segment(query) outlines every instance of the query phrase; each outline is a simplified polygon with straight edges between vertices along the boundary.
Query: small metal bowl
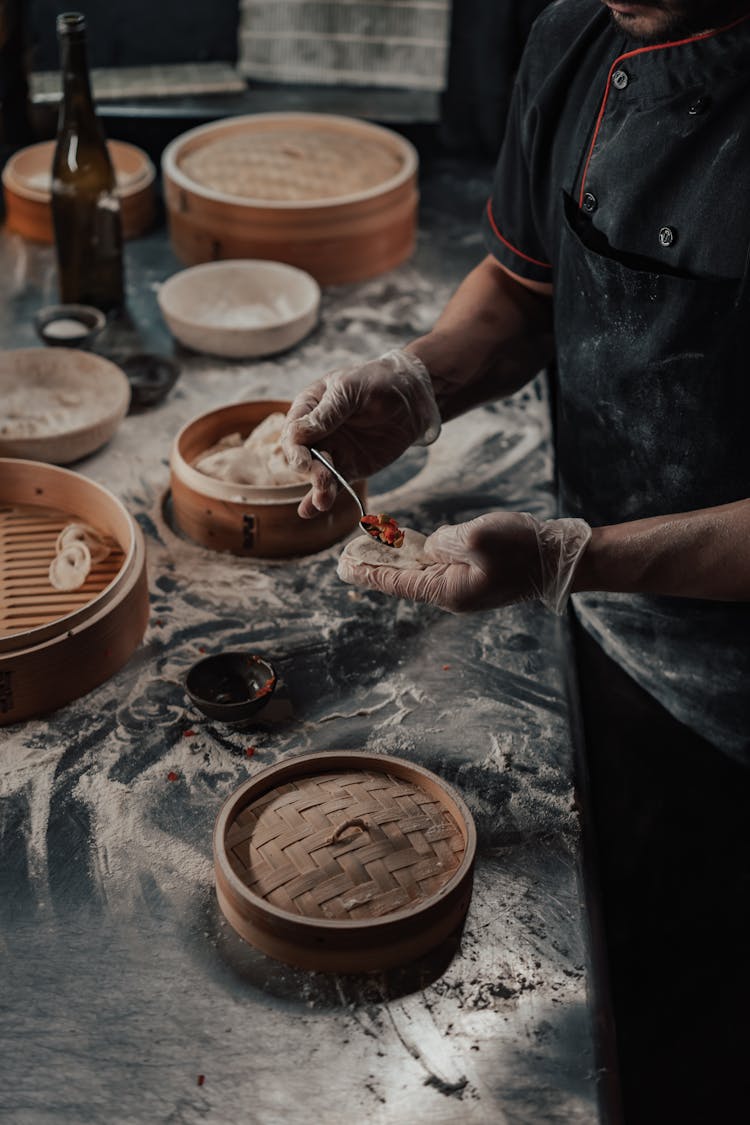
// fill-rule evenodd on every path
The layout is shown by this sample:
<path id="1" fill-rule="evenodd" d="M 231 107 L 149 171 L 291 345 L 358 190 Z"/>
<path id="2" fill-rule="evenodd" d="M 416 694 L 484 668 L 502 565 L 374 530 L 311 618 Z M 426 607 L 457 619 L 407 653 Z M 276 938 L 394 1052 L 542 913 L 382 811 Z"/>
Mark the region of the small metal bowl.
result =
<path id="1" fill-rule="evenodd" d="M 126 374 L 131 387 L 131 405 L 141 408 L 155 406 L 163 400 L 175 384 L 180 374 L 180 365 L 174 360 L 166 356 L 149 353 L 138 353 L 112 357 Z"/>
<path id="2" fill-rule="evenodd" d="M 186 676 L 185 684 L 187 693 L 191 700 L 206 716 L 228 723 L 242 722 L 255 715 L 268 703 L 276 687 L 277 679 L 274 669 L 266 660 L 255 654 L 238 651 L 228 651 L 201 659 L 190 668 Z"/>
<path id="3" fill-rule="evenodd" d="M 43 307 L 34 314 L 34 322 L 37 333 L 47 346 L 82 348 L 88 347 L 106 325 L 106 317 L 100 310 L 92 306 L 69 303 Z"/>

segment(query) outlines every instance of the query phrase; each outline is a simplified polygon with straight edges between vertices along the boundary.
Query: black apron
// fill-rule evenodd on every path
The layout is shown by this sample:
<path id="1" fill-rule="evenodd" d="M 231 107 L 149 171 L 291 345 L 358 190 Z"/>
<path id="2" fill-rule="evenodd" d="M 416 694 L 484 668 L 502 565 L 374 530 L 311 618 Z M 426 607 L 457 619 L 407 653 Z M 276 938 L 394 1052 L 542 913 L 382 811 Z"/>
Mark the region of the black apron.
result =
<path id="1" fill-rule="evenodd" d="M 714 506 L 750 497 L 750 251 L 741 280 L 696 279 L 677 273 L 633 266 L 597 250 L 595 230 L 566 193 L 555 273 L 555 307 L 558 377 L 556 390 L 557 458 L 561 514 L 582 517 L 595 526 Z M 679 719 L 736 756 L 750 759 L 750 605 L 631 595 L 584 594 L 573 599 L 582 622 L 610 654 Z"/>

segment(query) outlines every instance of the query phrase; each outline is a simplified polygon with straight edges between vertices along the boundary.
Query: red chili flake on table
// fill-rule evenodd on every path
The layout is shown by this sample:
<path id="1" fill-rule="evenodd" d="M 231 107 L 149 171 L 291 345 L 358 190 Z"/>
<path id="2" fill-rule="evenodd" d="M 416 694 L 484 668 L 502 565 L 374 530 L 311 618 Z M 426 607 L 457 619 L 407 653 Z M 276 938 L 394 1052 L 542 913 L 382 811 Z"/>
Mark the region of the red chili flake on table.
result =
<path id="1" fill-rule="evenodd" d="M 202 646 L 198 646 L 198 650 L 200 653 L 204 653 L 207 651 L 205 646 L 201 645 Z"/>
<path id="2" fill-rule="evenodd" d="M 441 667 L 443 671 L 447 671 L 451 669 L 451 665 L 449 664 L 445 664 Z"/>
<path id="3" fill-rule="evenodd" d="M 245 749 L 246 756 L 250 757 L 254 755 L 256 749 L 254 746 L 250 746 Z"/>
<path id="4" fill-rule="evenodd" d="M 162 619 L 156 619 L 155 623 L 154 621 L 155 626 L 160 627 L 162 627 L 163 623 Z"/>
<path id="5" fill-rule="evenodd" d="M 201 1074 L 197 1076 L 197 1085 L 200 1086 L 204 1085 L 205 1081 L 205 1075 Z"/>
<path id="6" fill-rule="evenodd" d="M 192 729 L 188 729 L 183 732 L 183 737 L 190 737 L 195 736 L 196 732 Z"/>
<path id="7" fill-rule="evenodd" d="M 376 514 L 367 514 L 362 518 L 361 524 L 372 537 L 394 548 L 402 547 L 404 540 L 404 531 L 400 529 L 396 520 L 384 513 Z"/>
<path id="8" fill-rule="evenodd" d="M 174 771 L 170 771 L 167 776 L 167 779 L 171 782 L 175 781 L 179 779 L 179 774 Z"/>

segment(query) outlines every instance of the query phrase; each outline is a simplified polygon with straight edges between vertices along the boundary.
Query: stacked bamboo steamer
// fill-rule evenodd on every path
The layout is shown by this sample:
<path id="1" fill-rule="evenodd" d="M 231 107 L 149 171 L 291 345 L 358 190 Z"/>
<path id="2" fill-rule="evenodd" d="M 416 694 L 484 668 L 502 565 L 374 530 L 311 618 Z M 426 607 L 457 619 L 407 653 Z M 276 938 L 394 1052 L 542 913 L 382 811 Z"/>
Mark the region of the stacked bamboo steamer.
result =
<path id="1" fill-rule="evenodd" d="M 34 461 L 0 458 L 0 726 L 49 712 L 103 683 L 126 663 L 142 638 L 148 620 L 148 596 L 144 542 L 140 529 L 118 499 L 101 486 L 69 470 Z M 111 547 L 108 558 L 93 567 L 83 587 L 65 592 L 52 588 L 47 574 L 60 530 L 69 522 L 86 522 L 99 531 Z"/>
<path id="2" fill-rule="evenodd" d="M 185 132 L 167 147 L 162 158 L 164 189 L 172 243 L 179 258 L 188 265 L 224 258 L 264 258 L 285 262 L 307 271 L 321 284 L 347 283 L 373 277 L 398 265 L 411 255 L 415 243 L 418 199 L 417 184 L 418 157 L 413 146 L 393 131 L 362 121 L 333 115 L 302 113 L 266 113 L 223 120 Z"/>

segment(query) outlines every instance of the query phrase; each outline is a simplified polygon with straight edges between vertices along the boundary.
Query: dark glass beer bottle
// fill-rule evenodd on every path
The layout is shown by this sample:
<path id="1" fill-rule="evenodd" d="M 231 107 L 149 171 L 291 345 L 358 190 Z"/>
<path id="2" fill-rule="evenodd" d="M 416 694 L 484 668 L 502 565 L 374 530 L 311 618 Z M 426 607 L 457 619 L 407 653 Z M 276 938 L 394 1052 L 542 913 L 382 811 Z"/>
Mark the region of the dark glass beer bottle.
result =
<path id="1" fill-rule="evenodd" d="M 59 275 L 61 301 L 93 305 L 106 312 L 121 308 L 124 303 L 123 261 L 121 215 L 114 171 L 104 136 L 94 110 L 87 66 L 85 17 L 81 13 L 69 12 L 57 16 L 57 31 L 60 45 L 63 88 L 52 174 L 52 209 Z"/>

